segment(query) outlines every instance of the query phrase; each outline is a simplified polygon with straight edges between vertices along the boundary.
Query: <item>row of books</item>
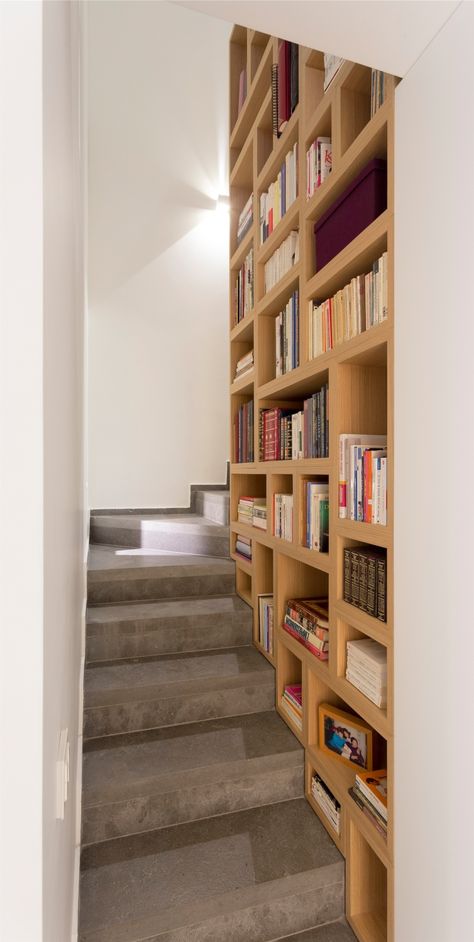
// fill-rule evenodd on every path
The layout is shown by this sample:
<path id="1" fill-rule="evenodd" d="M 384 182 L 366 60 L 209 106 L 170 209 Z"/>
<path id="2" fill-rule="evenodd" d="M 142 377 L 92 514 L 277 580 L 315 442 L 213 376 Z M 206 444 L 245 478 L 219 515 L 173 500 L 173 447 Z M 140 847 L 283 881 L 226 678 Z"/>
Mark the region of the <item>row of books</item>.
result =
<path id="1" fill-rule="evenodd" d="M 370 114 L 372 118 L 380 106 L 384 103 L 385 97 L 385 73 L 379 70 L 372 69 L 371 74 L 371 105 Z"/>
<path id="2" fill-rule="evenodd" d="M 359 640 L 347 641 L 347 650 L 346 678 L 352 685 L 358 689 L 379 708 L 385 708 L 387 703 L 387 650 L 383 645 L 370 638 L 364 638 Z"/>
<path id="3" fill-rule="evenodd" d="M 293 494 L 273 494 L 273 536 L 283 539 L 289 542 L 293 540 Z"/>
<path id="4" fill-rule="evenodd" d="M 237 533 L 235 548 L 236 555 L 240 556 L 248 562 L 252 562 L 252 546 L 251 539 L 247 537 Z"/>
<path id="5" fill-rule="evenodd" d="M 237 361 L 234 380 L 239 379 L 254 368 L 254 353 L 253 349 L 245 354 Z"/>
<path id="6" fill-rule="evenodd" d="M 312 777 L 311 784 L 311 792 L 315 801 L 338 835 L 340 832 L 340 816 L 341 808 L 340 804 L 326 784 L 319 775 L 315 772 Z"/>
<path id="7" fill-rule="evenodd" d="M 301 684 L 291 684 L 285 686 L 280 702 L 280 706 L 283 711 L 291 720 L 298 730 L 303 731 L 303 716 L 302 693 L 302 688 Z"/>
<path id="8" fill-rule="evenodd" d="M 321 552 L 328 552 L 329 548 L 329 486 L 327 482 L 304 481 L 304 502 L 303 507 L 305 526 L 304 544 L 307 548 Z"/>
<path id="9" fill-rule="evenodd" d="M 251 227 L 253 223 L 253 193 L 252 191 L 239 216 L 237 231 L 237 243 L 240 243 Z"/>
<path id="10" fill-rule="evenodd" d="M 376 524 L 387 525 L 387 439 L 385 435 L 370 435 L 342 434 L 339 438 L 339 472 L 338 501 L 340 518 Z"/>
<path id="11" fill-rule="evenodd" d="M 321 660 L 327 660 L 329 647 L 329 629 L 328 598 L 316 598 L 312 599 L 289 599 L 287 603 L 284 621 L 281 627 L 307 648 L 314 655 Z"/>
<path id="12" fill-rule="evenodd" d="M 360 809 L 372 822 L 381 835 L 386 839 L 388 819 L 387 806 L 387 769 L 357 773 L 354 786 L 349 789 L 349 793 Z"/>
<path id="13" fill-rule="evenodd" d="M 296 460 L 304 458 L 324 458 L 329 456 L 328 387 L 326 383 L 320 390 L 304 401 L 303 410 L 296 411 L 279 407 L 260 410 L 259 433 L 259 455 L 261 461 L 288 460 Z"/>
<path id="14" fill-rule="evenodd" d="M 308 201 L 316 191 L 328 177 L 332 168 L 332 143 L 330 137 L 317 137 L 308 150 L 306 156 L 306 195 Z"/>
<path id="15" fill-rule="evenodd" d="M 239 409 L 234 418 L 233 428 L 234 450 L 234 459 L 236 463 L 254 462 L 254 403 L 251 399 L 249 402 L 243 404 Z"/>
<path id="16" fill-rule="evenodd" d="M 276 367 L 276 378 L 299 366 L 299 291 L 295 290 L 283 311 L 279 313 L 275 319 L 275 345 Z"/>
<path id="17" fill-rule="evenodd" d="M 299 260 L 299 230 L 292 230 L 288 236 L 265 264 L 264 269 L 264 278 L 265 292 L 270 291 Z"/>
<path id="18" fill-rule="evenodd" d="M 374 262 L 371 273 L 356 276 L 333 296 L 320 303 L 314 302 L 310 313 L 309 350 L 310 360 L 355 337 L 386 319 L 388 307 L 387 253 Z"/>
<path id="19" fill-rule="evenodd" d="M 298 147 L 296 141 L 294 146 L 287 154 L 275 181 L 271 183 L 267 192 L 262 192 L 260 199 L 260 240 L 262 244 L 270 236 L 287 211 L 298 196 Z"/>
<path id="20" fill-rule="evenodd" d="M 239 323 L 254 307 L 254 254 L 252 248 L 247 255 L 242 265 L 235 278 L 234 293 L 234 325 Z"/>
<path id="21" fill-rule="evenodd" d="M 266 529 L 266 498 L 257 497 L 244 495 L 239 498 L 237 510 L 237 514 L 238 522 L 246 524 L 250 526 L 257 526 L 262 529 Z M 264 521 L 264 525 L 262 525 L 262 516 Z"/>
<path id="22" fill-rule="evenodd" d="M 386 571 L 387 567 L 385 550 L 374 547 L 355 546 L 344 548 L 344 600 L 370 615 L 384 622 L 386 621 Z"/>
<path id="23" fill-rule="evenodd" d="M 262 594 L 258 596 L 258 639 L 259 643 L 267 653 L 273 654 L 274 620 L 274 603 L 272 594 Z"/>
<path id="24" fill-rule="evenodd" d="M 273 133 L 279 137 L 298 103 L 299 97 L 298 65 L 299 49 L 297 44 L 284 41 L 280 41 L 278 47 L 278 62 L 272 66 L 272 119 Z"/>

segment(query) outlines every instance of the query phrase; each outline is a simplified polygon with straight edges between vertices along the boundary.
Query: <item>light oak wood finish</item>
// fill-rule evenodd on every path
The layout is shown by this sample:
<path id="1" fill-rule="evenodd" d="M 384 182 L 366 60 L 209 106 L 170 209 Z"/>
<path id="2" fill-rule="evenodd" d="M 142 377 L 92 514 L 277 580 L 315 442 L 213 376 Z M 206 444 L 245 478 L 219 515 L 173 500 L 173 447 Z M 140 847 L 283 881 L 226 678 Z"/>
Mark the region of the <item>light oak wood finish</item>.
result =
<path id="1" fill-rule="evenodd" d="M 252 246 L 254 250 L 254 308 L 237 327 L 231 323 L 231 413 L 253 396 L 255 415 L 255 462 L 242 464 L 231 463 L 231 548 L 236 564 L 238 593 L 254 607 L 253 643 L 276 669 L 276 709 L 305 748 L 305 796 L 347 861 L 347 918 L 360 942 L 393 942 L 393 530 L 394 508 L 393 452 L 394 192 L 393 165 L 393 95 L 397 79 L 386 75 L 386 101 L 370 119 L 370 68 L 345 61 L 325 94 L 323 52 L 299 47 L 299 103 L 279 139 L 273 136 L 271 122 L 271 64 L 278 61 L 278 39 L 236 27 L 231 38 L 231 127 L 230 148 L 231 184 L 231 308 L 234 277 Z M 318 705 L 324 702 L 358 715 L 374 729 L 374 743 L 382 761 L 387 763 L 389 787 L 387 842 L 349 796 L 357 771 L 318 748 Z M 366 274 L 383 251 L 388 253 L 388 316 L 386 321 L 316 358 L 309 359 L 310 310 L 314 301 L 323 302 L 357 275 Z M 338 519 L 338 436 L 345 432 L 387 434 L 388 457 L 388 524 L 384 527 Z M 388 160 L 388 209 L 317 273 L 313 226 L 373 157 Z M 258 417 L 262 407 L 298 407 L 327 381 L 329 385 L 329 458 L 261 462 L 258 451 Z M 383 622 L 343 601 L 343 548 L 362 543 L 387 549 L 387 622 Z M 330 645 L 328 661 L 321 661 L 281 627 L 288 598 L 325 594 L 329 596 Z M 372 638 L 387 648 L 387 706 L 380 709 L 345 679 L 348 640 Z M 299 195 L 265 243 L 261 244 L 258 218 L 260 194 L 268 189 L 296 140 L 299 148 L 298 165 Z M 304 547 L 304 481 L 323 479 L 329 481 L 330 517 L 329 553 L 317 553 Z M 299 289 L 300 366 L 283 376 L 275 376 L 275 320 L 295 289 Z M 294 228 L 300 231 L 300 260 L 271 291 L 264 291 L 264 264 Z M 317 136 L 332 136 L 332 173 L 311 198 L 306 201 L 306 152 Z M 273 494 L 292 493 L 294 501 L 294 530 L 292 542 L 273 537 Z M 317 771 L 341 804 L 339 835 L 311 796 L 311 777 Z M 267 531 L 237 522 L 238 499 L 241 495 L 267 496 Z M 274 596 L 274 652 L 265 652 L 258 641 L 258 595 L 271 592 Z M 279 706 L 285 683 L 301 682 L 303 691 L 303 728 L 300 732 Z M 239 246 L 236 242 L 237 217 L 251 191 L 254 195 L 254 224 Z M 248 97 L 238 117 L 235 108 L 236 71 L 245 59 L 248 78 Z M 237 359 L 253 347 L 256 366 L 247 376 L 234 380 Z M 253 557 L 249 564 L 234 553 L 237 532 L 252 539 Z"/>

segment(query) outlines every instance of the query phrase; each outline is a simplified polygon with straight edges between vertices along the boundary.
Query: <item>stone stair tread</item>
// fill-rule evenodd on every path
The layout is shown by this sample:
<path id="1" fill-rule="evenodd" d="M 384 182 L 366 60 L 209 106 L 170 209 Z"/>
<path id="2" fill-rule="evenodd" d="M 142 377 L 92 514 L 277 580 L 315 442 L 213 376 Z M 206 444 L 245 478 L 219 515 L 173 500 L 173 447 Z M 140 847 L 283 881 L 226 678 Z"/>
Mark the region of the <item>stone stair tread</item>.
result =
<path id="1" fill-rule="evenodd" d="M 213 782 L 240 774 L 262 774 L 269 769 L 280 769 L 303 763 L 304 752 L 298 741 L 275 712 L 269 712 L 222 718 L 144 732 L 108 737 L 94 741 L 93 748 L 86 748 L 83 763 L 83 806 L 121 800 L 151 793 L 172 791 L 181 786 L 200 784 L 205 780 Z"/>
<path id="2" fill-rule="evenodd" d="M 357 942 L 356 937 L 348 925 L 344 920 L 339 920 L 304 931 L 295 935 L 283 937 L 276 942 Z"/>
<path id="3" fill-rule="evenodd" d="M 213 532 L 219 532 L 226 527 L 216 521 L 204 519 L 200 514 L 190 513 L 171 514 L 167 513 L 160 514 L 159 512 L 147 514 L 139 513 L 93 515 L 92 520 L 93 525 L 105 525 L 119 529 L 123 527 L 130 529 L 141 529 L 142 525 L 165 529 L 169 527 L 186 529 L 191 528 L 208 529 Z"/>
<path id="4" fill-rule="evenodd" d="M 200 690 L 207 691 L 216 687 L 242 685 L 250 681 L 274 683 L 274 670 L 251 645 L 211 651 L 164 655 L 151 659 L 121 662 L 110 665 L 88 667 L 85 672 L 84 693 L 86 707 L 111 704 L 160 697 L 175 697 L 189 692 L 196 693 Z"/>
<path id="5" fill-rule="evenodd" d="M 296 799 L 99 843 L 83 849 L 81 867 L 81 942 L 136 942 L 148 939 L 177 937 L 173 931 L 224 917 L 232 919 L 235 912 L 264 904 L 266 908 L 286 897 L 305 891 L 328 897 L 330 906 L 340 905 L 344 867 L 343 858 L 304 799 Z M 202 936 L 224 942 L 226 935 Z M 277 939 L 273 933 L 259 938 Z"/>
<path id="6" fill-rule="evenodd" d="M 121 580 L 124 576 L 124 571 L 129 571 L 130 575 L 136 572 L 138 577 L 145 575 L 145 571 L 156 572 L 162 576 L 182 575 L 188 571 L 192 576 L 198 573 L 221 574 L 233 573 L 235 568 L 233 561 L 229 559 L 209 556 L 196 556 L 160 550 L 122 549 L 104 544 L 104 545 L 90 545 L 88 560 L 88 571 L 89 581 L 98 581 L 103 574 L 108 579 L 114 576 Z"/>
<path id="7" fill-rule="evenodd" d="M 96 605 L 87 608 L 87 618 L 88 634 L 93 635 L 96 629 L 100 631 L 102 626 L 118 622 L 131 625 L 134 632 L 139 631 L 143 625 L 144 630 L 150 621 L 203 616 L 209 616 L 210 619 L 221 614 L 231 616 L 240 612 L 248 612 L 249 608 L 238 595 L 228 595 L 226 596 L 216 596 L 152 601 L 132 602 L 126 602 L 119 604 Z"/>

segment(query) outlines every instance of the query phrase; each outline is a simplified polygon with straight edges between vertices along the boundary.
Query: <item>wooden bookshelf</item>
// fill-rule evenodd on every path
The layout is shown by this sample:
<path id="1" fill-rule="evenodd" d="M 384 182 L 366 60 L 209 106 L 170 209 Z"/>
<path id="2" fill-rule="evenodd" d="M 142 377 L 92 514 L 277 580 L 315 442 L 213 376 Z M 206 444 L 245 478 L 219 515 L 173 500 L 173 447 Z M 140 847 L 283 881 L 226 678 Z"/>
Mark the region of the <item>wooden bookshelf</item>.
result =
<path id="1" fill-rule="evenodd" d="M 280 138 L 272 134 L 271 66 L 278 61 L 278 39 L 236 26 L 231 36 L 230 77 L 231 99 L 230 157 L 231 240 L 230 249 L 230 382 L 231 420 L 243 401 L 254 400 L 254 462 L 242 464 L 235 461 L 233 435 L 231 442 L 231 552 L 236 564 L 238 594 L 254 608 L 254 644 L 276 669 L 276 709 L 305 748 L 305 797 L 346 859 L 346 916 L 360 942 L 393 942 L 393 458 L 393 103 L 396 78 L 385 75 L 385 100 L 372 118 L 370 114 L 371 68 L 346 61 L 324 93 L 324 55 L 319 51 L 299 47 L 299 101 Z M 386 757 L 389 793 L 387 842 L 348 794 L 357 772 L 319 748 L 317 708 L 323 701 L 360 716 L 373 730 Z M 388 255 L 388 315 L 384 321 L 314 359 L 309 358 L 310 306 L 332 296 L 355 276 L 365 274 L 385 250 Z M 360 432 L 387 435 L 389 507 L 386 527 L 338 519 L 338 442 L 341 433 Z M 324 267 L 316 272 L 313 226 L 373 157 L 387 160 L 387 209 Z M 299 404 L 325 383 L 329 385 L 329 458 L 263 462 L 259 455 L 259 416 L 261 408 Z M 385 548 L 387 556 L 387 619 L 385 623 L 343 601 L 343 551 L 356 543 Z M 329 660 L 321 662 L 281 627 L 287 598 L 326 594 L 329 598 Z M 347 641 L 367 637 L 387 647 L 387 707 L 381 710 L 345 678 Z M 260 196 L 276 178 L 281 164 L 296 141 L 298 145 L 298 196 L 266 241 L 260 242 L 259 212 Z M 329 480 L 329 552 L 319 553 L 303 546 L 303 481 L 318 477 Z M 274 319 L 297 287 L 299 294 L 300 365 L 281 376 L 275 376 Z M 306 199 L 306 152 L 317 136 L 332 137 L 332 172 L 310 199 Z M 299 230 L 299 261 L 267 294 L 264 290 L 263 268 L 268 259 L 294 228 Z M 252 247 L 254 255 L 254 307 L 239 324 L 234 321 L 234 276 Z M 274 493 L 293 493 L 293 540 L 288 542 L 273 536 L 272 503 Z M 317 771 L 341 805 L 339 835 L 311 796 L 311 777 Z M 249 494 L 267 499 L 267 531 L 237 522 L 238 497 Z M 271 592 L 274 597 L 274 651 L 266 653 L 258 641 L 258 595 Z M 299 732 L 279 706 L 284 686 L 290 682 L 303 684 L 303 730 Z M 236 236 L 238 216 L 252 192 L 253 196 L 253 226 L 238 245 Z M 234 379 L 237 359 L 253 348 L 255 368 L 239 380 Z M 252 561 L 248 563 L 234 553 L 237 532 L 252 539 Z M 237 109 L 239 74 L 247 68 L 247 96 L 239 114 Z"/>

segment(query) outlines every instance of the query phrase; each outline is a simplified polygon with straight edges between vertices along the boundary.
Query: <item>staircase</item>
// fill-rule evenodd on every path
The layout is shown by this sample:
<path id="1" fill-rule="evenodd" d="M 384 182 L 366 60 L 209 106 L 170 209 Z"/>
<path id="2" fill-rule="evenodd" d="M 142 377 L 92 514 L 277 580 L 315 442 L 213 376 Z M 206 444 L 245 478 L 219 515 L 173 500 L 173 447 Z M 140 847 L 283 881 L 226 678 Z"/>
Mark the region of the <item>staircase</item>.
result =
<path id="1" fill-rule="evenodd" d="M 274 670 L 251 645 L 251 612 L 235 594 L 234 565 L 228 554 L 228 494 L 224 491 L 197 490 L 190 513 L 128 514 L 96 514 L 91 519 L 85 688 L 80 930 L 79 942 L 269 942 L 288 938 L 295 942 L 350 942 L 354 937 L 344 921 L 344 873 L 342 857 L 303 798 L 303 749 L 274 711 Z"/>

